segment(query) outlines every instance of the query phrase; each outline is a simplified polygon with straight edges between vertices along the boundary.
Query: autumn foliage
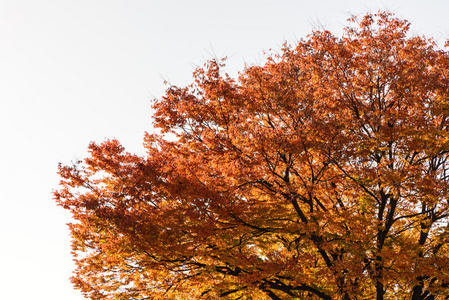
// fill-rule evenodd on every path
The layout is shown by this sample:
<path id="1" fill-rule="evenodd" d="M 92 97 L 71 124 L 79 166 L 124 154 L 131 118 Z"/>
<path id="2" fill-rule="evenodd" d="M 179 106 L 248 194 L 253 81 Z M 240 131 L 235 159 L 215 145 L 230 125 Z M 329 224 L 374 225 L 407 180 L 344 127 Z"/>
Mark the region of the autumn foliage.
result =
<path id="1" fill-rule="evenodd" d="M 389 13 L 380 13 L 350 18 L 350 26 L 340 38 L 327 31 L 315 31 L 292 47 L 286 45 L 279 54 L 270 54 L 264 66 L 247 66 L 235 80 L 222 72 L 223 61 L 212 60 L 194 73 L 194 83 L 184 88 L 171 86 L 160 100 L 154 100 L 154 124 L 158 131 L 145 136 L 146 157 L 129 154 L 115 139 L 89 146 L 90 156 L 74 165 L 60 166 L 61 186 L 54 194 L 58 204 L 72 212 L 74 220 L 70 227 L 77 268 L 72 281 L 88 298 L 95 299 L 406 299 L 418 300 L 449 299 L 449 161 L 449 55 L 430 39 L 409 34 L 409 23 Z"/>

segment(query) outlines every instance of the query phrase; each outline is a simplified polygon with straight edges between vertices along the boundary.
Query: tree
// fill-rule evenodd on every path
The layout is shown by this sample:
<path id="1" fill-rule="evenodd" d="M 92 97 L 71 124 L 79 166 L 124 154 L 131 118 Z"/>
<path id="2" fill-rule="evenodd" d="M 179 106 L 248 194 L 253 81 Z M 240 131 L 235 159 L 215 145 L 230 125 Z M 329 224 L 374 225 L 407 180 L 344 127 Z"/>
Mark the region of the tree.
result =
<path id="1" fill-rule="evenodd" d="M 390 299 L 449 299 L 449 197 L 449 54 L 438 48 L 433 39 L 408 34 L 410 24 L 386 11 L 353 18 L 341 38 L 326 31 L 315 31 L 292 48 L 285 45 L 280 54 L 270 54 L 264 66 L 247 66 L 236 80 L 222 73 L 223 61 L 212 60 L 194 72 L 194 83 L 186 87 L 170 86 L 161 100 L 154 100 L 154 123 L 159 132 L 145 135 L 146 157 L 128 154 L 116 139 L 89 145 L 90 157 L 72 165 L 60 166 L 61 188 L 53 193 L 58 204 L 72 212 L 75 222 L 69 224 L 77 267 L 72 283 L 91 299 Z"/>

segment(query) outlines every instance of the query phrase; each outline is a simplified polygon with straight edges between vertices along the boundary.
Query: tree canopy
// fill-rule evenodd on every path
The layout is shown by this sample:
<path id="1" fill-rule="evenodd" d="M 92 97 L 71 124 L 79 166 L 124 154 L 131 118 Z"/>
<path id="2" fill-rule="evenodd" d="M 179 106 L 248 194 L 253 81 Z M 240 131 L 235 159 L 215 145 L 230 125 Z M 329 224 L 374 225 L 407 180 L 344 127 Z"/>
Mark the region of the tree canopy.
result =
<path id="1" fill-rule="evenodd" d="M 185 87 L 170 86 L 162 98 L 153 102 L 155 133 L 147 133 L 144 140 L 147 156 L 130 154 L 115 140 L 89 144 L 89 157 L 72 165 L 60 165 L 61 186 L 54 194 L 57 203 L 73 214 L 74 222 L 70 224 L 73 252 L 77 266 L 72 282 L 90 299 L 401 299 L 424 300 L 449 299 L 449 230 L 448 226 L 449 186 L 449 55 L 431 39 L 409 34 L 410 23 L 386 12 L 351 18 L 342 36 L 338 37 L 326 30 L 314 31 L 294 46 L 285 45 L 279 53 L 270 53 L 262 66 L 246 66 L 235 80 L 223 72 L 224 60 L 211 60 L 195 71 L 193 84 Z"/>

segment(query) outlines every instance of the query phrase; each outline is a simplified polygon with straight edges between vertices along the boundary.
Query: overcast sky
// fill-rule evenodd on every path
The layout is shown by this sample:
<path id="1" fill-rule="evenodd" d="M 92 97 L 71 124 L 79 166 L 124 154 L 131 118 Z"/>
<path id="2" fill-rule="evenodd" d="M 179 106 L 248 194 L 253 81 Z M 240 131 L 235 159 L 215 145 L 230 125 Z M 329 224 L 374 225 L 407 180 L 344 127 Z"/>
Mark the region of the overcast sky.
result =
<path id="1" fill-rule="evenodd" d="M 57 162 L 67 163 L 85 156 L 89 141 L 100 142 L 108 138 L 116 138 L 131 152 L 143 154 L 142 139 L 145 131 L 151 131 L 150 99 L 161 97 L 166 87 L 162 81 L 167 80 L 174 85 L 185 85 L 191 82 L 191 75 L 195 68 L 214 56 L 229 56 L 227 72 L 235 75 L 246 63 L 259 63 L 264 50 L 280 48 L 284 41 L 293 42 L 309 34 L 315 25 L 321 24 L 339 35 L 350 13 L 359 14 L 387 9 L 412 22 L 412 32 L 422 35 L 432 36 L 442 44 L 449 36 L 449 0 L 414 1 L 410 0 L 357 1 L 317 0 L 229 0 L 225 1 L 175 0 L 122 0 L 0 0 L 0 156 L 1 162 L 0 185 L 0 281 L 2 299 L 83 300 L 80 292 L 72 289 L 69 278 L 74 267 L 70 253 L 70 239 L 66 223 L 70 221 L 70 215 L 53 202 L 51 192 L 58 187 Z"/>

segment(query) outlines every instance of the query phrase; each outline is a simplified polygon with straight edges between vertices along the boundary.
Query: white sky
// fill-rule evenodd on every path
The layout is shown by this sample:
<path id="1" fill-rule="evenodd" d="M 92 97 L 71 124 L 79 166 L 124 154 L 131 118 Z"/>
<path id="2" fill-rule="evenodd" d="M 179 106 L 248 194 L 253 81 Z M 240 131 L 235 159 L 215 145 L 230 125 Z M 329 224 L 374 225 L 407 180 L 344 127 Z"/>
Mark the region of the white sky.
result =
<path id="1" fill-rule="evenodd" d="M 100 142 L 107 138 L 118 138 L 129 152 L 143 153 L 142 140 L 144 131 L 151 131 L 150 99 L 160 97 L 165 89 L 162 81 L 167 78 L 173 85 L 184 85 L 191 82 L 191 73 L 214 54 L 230 56 L 227 72 L 234 74 L 243 67 L 244 62 L 255 63 L 259 61 L 261 52 L 270 48 L 279 49 L 285 40 L 293 42 L 311 32 L 313 24 L 318 21 L 337 33 L 347 24 L 348 12 L 359 14 L 380 9 L 387 9 L 412 22 L 412 31 L 434 37 L 443 42 L 449 35 L 449 0 L 412 1 L 408 0 L 359 1 L 289 0 L 178 0 L 152 1 L 122 0 L 0 0 L 0 157 L 1 161 L 0 188 L 0 281 L 1 299 L 17 299 L 76 300 L 83 299 L 80 292 L 73 290 L 68 280 L 74 267 L 70 253 L 70 243 L 66 224 L 70 219 L 69 213 L 54 204 L 51 193 L 58 185 L 57 164 L 85 157 L 87 144 L 92 140 Z"/>

